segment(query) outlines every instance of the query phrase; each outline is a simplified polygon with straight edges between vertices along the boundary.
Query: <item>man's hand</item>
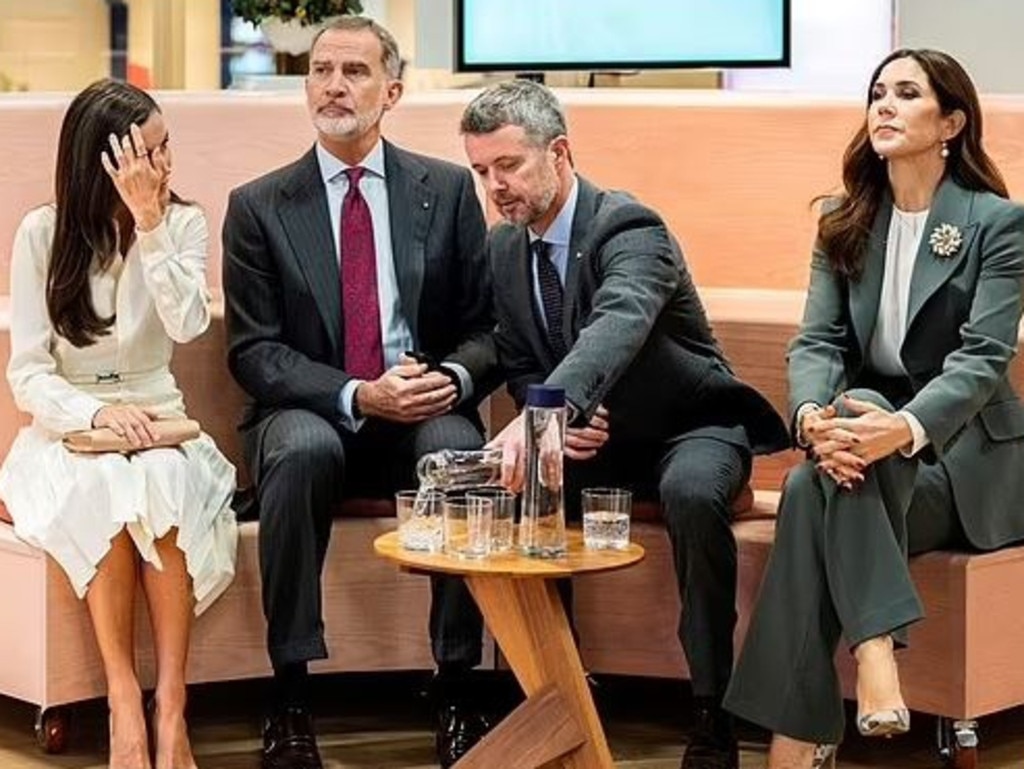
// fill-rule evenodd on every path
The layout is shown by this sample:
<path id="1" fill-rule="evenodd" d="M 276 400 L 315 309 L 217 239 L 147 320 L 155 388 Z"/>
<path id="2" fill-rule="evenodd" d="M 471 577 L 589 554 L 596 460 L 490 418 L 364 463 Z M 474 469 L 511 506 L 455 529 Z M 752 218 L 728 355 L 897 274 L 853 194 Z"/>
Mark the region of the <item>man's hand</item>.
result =
<path id="1" fill-rule="evenodd" d="M 519 493 L 523 488 L 525 477 L 525 438 L 524 417 L 521 412 L 487 444 L 486 448 L 502 448 L 502 462 L 500 483 L 514 493 Z"/>
<path id="2" fill-rule="evenodd" d="M 426 364 L 403 362 L 391 368 L 375 380 L 362 383 L 356 388 L 354 397 L 360 413 L 367 417 L 375 417 L 399 423 L 415 423 L 449 412 L 456 401 L 456 389 L 447 375 L 434 371 L 428 372 Z"/>
<path id="3" fill-rule="evenodd" d="M 571 459 L 578 461 L 588 460 L 594 457 L 602 446 L 609 440 L 608 410 L 600 405 L 586 427 L 580 428 L 570 428 L 566 429 L 565 448 L 565 455 Z"/>

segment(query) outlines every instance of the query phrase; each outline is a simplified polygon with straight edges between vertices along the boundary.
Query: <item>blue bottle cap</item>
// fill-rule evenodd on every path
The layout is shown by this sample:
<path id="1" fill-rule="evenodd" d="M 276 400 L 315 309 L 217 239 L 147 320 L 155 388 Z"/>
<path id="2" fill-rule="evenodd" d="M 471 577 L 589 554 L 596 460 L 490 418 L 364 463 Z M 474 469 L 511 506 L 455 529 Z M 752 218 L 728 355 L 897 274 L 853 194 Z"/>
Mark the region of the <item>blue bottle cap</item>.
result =
<path id="1" fill-rule="evenodd" d="M 526 402 L 526 406 L 551 408 L 564 407 L 566 403 L 565 394 L 565 388 L 558 386 L 539 384 L 532 384 L 527 386 Z"/>

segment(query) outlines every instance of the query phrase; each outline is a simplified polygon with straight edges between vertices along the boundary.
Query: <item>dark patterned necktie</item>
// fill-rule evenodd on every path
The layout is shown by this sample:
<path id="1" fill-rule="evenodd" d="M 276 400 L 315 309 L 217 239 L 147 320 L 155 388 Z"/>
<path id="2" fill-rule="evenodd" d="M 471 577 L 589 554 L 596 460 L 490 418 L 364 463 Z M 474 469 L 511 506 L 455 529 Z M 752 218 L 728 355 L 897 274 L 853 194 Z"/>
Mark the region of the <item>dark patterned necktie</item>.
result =
<path id="1" fill-rule="evenodd" d="M 550 259 L 550 244 L 538 239 L 530 246 L 534 257 L 544 314 L 546 321 L 548 340 L 554 353 L 559 359 L 565 356 L 567 350 L 562 336 L 563 314 L 563 288 L 557 269 Z"/>
<path id="2" fill-rule="evenodd" d="M 340 232 L 342 302 L 344 325 L 344 366 L 347 373 L 360 379 L 371 380 L 381 375 L 384 369 L 382 336 L 378 296 L 376 258 L 371 213 L 368 205 L 359 188 L 359 183 L 365 171 L 363 167 L 353 167 L 345 170 L 349 184 L 342 206 Z"/>

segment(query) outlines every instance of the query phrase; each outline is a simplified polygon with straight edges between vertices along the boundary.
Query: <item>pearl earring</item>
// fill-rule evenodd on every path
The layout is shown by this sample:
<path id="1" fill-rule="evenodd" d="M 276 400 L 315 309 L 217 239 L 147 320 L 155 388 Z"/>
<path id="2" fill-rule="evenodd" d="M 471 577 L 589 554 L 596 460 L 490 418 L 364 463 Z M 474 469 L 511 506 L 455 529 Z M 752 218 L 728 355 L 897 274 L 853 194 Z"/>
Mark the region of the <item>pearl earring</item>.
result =
<path id="1" fill-rule="evenodd" d="M 940 156 L 945 159 L 949 157 L 949 151 L 947 141 L 943 140 L 941 143 Z"/>
<path id="2" fill-rule="evenodd" d="M 885 160 L 885 156 L 879 153 L 877 156 L 880 161 L 884 162 Z"/>

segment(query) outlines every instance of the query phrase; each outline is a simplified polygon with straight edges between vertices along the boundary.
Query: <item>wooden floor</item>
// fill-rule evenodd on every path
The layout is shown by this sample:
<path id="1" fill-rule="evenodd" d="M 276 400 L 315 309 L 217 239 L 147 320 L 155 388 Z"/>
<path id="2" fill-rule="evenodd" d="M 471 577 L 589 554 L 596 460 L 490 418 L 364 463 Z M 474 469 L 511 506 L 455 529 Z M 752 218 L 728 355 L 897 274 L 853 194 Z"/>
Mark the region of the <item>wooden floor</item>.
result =
<path id="1" fill-rule="evenodd" d="M 420 674 L 327 676 L 317 679 L 316 705 L 321 748 L 327 769 L 424 769 L 434 766 L 429 706 L 421 693 L 426 679 Z M 630 769 L 678 769 L 687 727 L 688 694 L 685 683 L 615 678 L 601 678 L 596 697 L 618 766 Z M 192 691 L 191 726 L 200 769 L 258 769 L 261 683 L 246 682 L 199 687 Z M 70 749 L 62 756 L 43 756 L 31 736 L 34 708 L 13 700 L 0 697 L 0 768 L 5 769 L 102 769 L 106 725 L 102 704 L 94 701 L 75 708 Z M 924 769 L 941 767 L 933 747 L 934 718 L 915 714 L 910 736 L 886 741 L 868 740 L 850 734 L 841 749 L 839 765 L 845 769 Z M 1024 765 L 1024 708 L 987 718 L 981 722 L 981 769 L 1021 769 Z M 741 729 L 743 750 L 741 769 L 761 769 L 765 763 L 765 734 L 751 727 Z M 499 682 L 491 683 L 501 707 L 510 706 L 514 689 Z"/>

